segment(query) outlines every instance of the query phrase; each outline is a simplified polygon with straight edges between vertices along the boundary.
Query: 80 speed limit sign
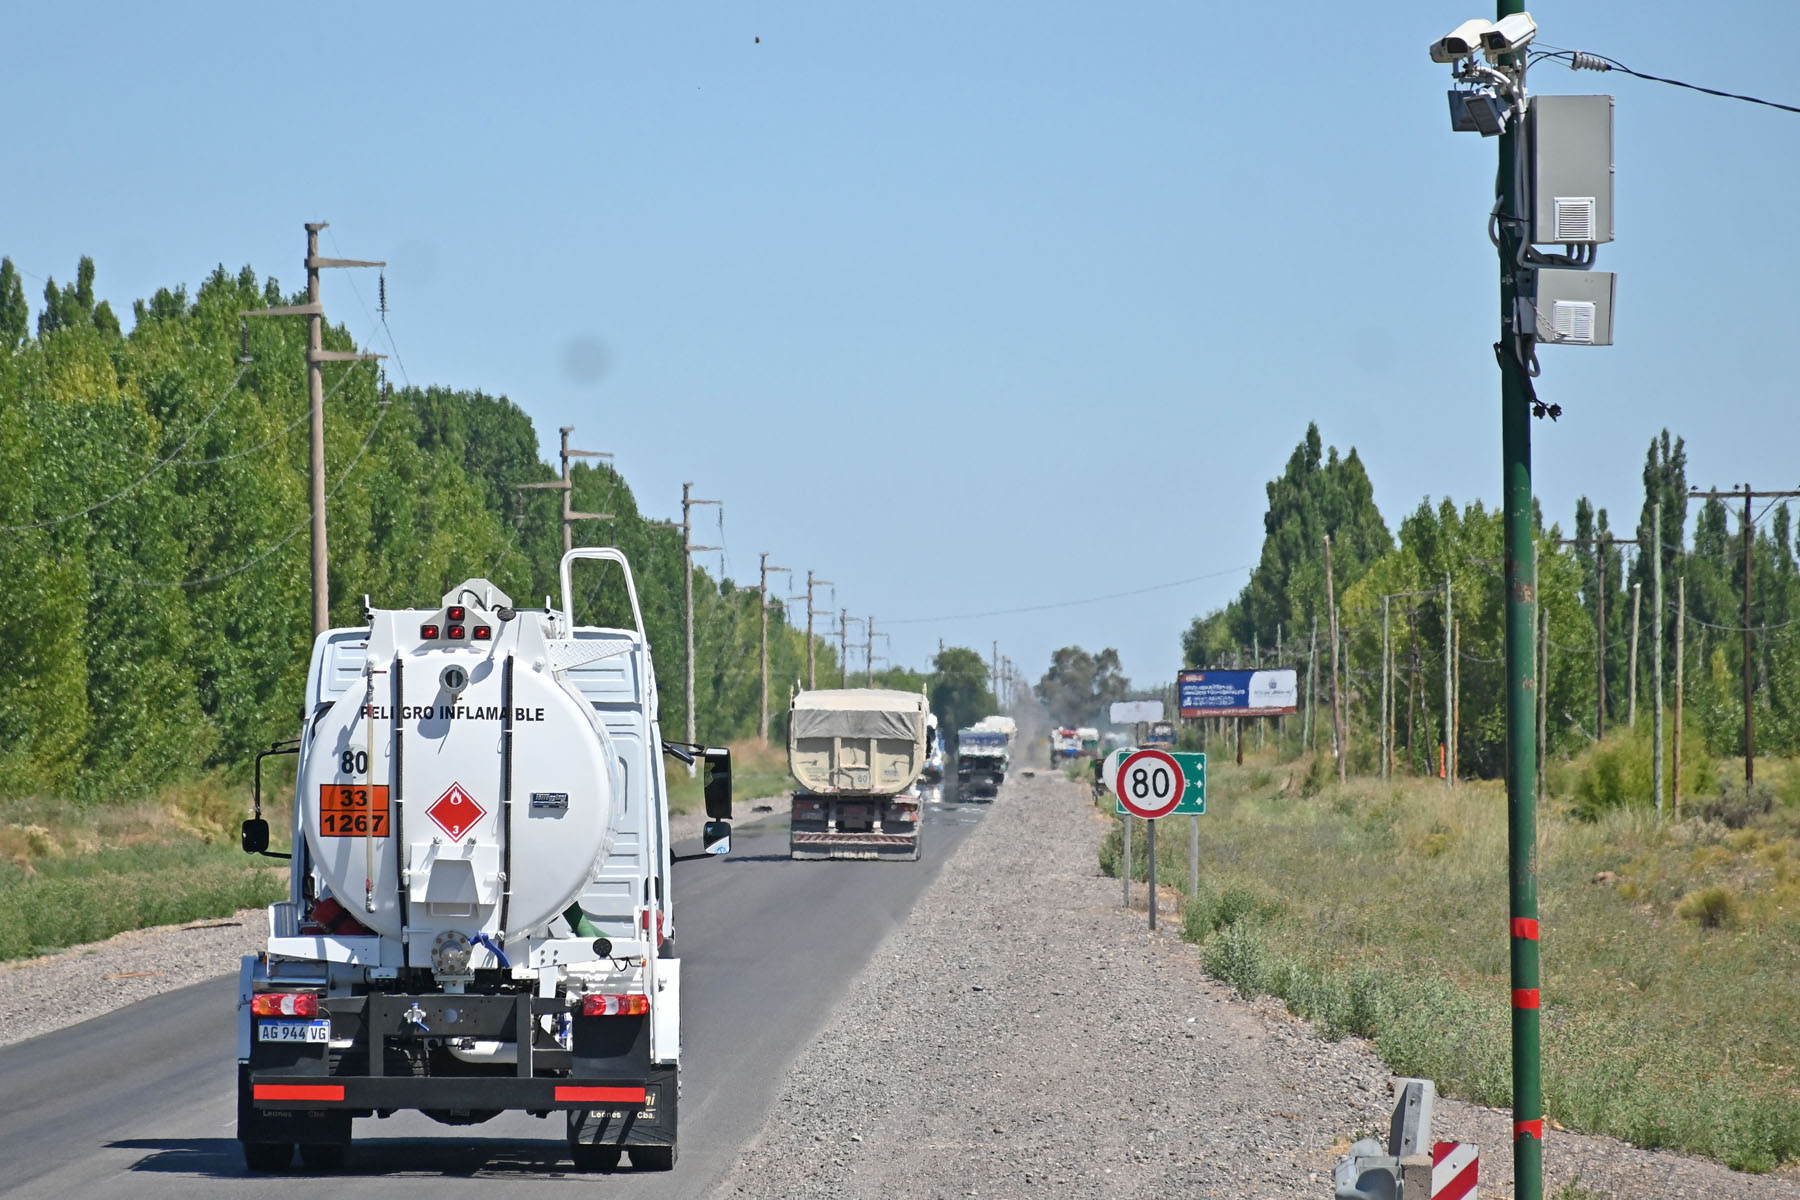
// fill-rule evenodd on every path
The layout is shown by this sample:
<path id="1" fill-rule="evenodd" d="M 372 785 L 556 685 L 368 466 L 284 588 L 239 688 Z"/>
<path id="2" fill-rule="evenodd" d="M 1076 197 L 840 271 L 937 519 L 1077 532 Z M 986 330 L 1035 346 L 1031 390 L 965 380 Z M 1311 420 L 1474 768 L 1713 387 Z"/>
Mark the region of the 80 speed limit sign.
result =
<path id="1" fill-rule="evenodd" d="M 1169 815 L 1181 802 L 1186 784 L 1181 766 L 1171 754 L 1158 749 L 1143 749 L 1126 757 L 1120 767 L 1116 782 L 1116 792 L 1121 802 L 1130 813 L 1144 819 L 1155 819 Z"/>

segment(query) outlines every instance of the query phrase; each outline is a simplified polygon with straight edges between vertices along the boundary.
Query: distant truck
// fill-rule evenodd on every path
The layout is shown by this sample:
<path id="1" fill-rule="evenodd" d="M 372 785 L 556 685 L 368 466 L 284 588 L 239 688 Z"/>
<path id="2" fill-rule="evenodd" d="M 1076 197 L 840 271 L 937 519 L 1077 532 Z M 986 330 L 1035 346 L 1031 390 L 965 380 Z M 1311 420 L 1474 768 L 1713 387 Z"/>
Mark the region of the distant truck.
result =
<path id="1" fill-rule="evenodd" d="M 1080 758 L 1099 758 L 1101 753 L 1101 739 L 1099 731 L 1093 727 L 1082 727 L 1075 730 L 1079 744 L 1077 753 Z"/>
<path id="2" fill-rule="evenodd" d="M 943 781 L 945 772 L 945 762 L 944 749 L 937 718 L 934 714 L 928 713 L 926 721 L 926 760 L 920 777 L 926 784 L 939 784 Z"/>
<path id="3" fill-rule="evenodd" d="M 1009 768 L 1010 758 L 1007 734 L 1000 729 L 984 728 L 978 724 L 959 731 L 957 750 L 957 777 L 960 798 L 991 799 L 996 796 Z"/>
<path id="4" fill-rule="evenodd" d="M 915 785 L 927 765 L 929 711 L 924 695 L 884 688 L 801 691 L 793 699 L 789 720 L 789 767 L 799 787 L 792 796 L 790 823 L 791 859 L 919 859 L 922 810 Z"/>
<path id="5" fill-rule="evenodd" d="M 1051 766 L 1071 761 L 1077 758 L 1081 751 L 1081 739 L 1078 731 L 1073 728 L 1060 728 L 1049 734 Z"/>
<path id="6" fill-rule="evenodd" d="M 1173 751 L 1177 744 L 1177 736 L 1175 726 L 1171 721 L 1151 722 L 1141 744 L 1147 748 L 1158 748 Z"/>

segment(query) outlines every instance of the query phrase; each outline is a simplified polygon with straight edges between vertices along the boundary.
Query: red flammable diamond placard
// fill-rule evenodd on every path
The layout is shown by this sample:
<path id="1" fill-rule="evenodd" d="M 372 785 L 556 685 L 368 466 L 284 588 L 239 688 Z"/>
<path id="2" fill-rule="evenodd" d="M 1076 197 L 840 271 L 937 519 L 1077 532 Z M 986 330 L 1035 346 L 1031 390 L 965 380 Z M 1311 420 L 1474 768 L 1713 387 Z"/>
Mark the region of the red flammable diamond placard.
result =
<path id="1" fill-rule="evenodd" d="M 486 810 L 458 783 L 453 783 L 449 789 L 426 810 L 426 815 L 444 829 L 451 839 L 460 841 L 466 832 L 470 829 L 486 814 Z"/>

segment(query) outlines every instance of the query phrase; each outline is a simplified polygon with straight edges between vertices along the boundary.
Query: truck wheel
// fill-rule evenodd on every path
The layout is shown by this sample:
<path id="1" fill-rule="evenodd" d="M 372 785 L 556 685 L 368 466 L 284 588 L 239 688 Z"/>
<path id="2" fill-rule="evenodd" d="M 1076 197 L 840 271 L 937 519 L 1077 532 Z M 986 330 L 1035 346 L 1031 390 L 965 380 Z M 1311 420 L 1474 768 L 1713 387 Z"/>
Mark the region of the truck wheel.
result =
<path id="1" fill-rule="evenodd" d="M 677 1146 L 672 1145 L 642 1145 L 629 1147 L 633 1165 L 637 1170 L 652 1171 L 672 1171 L 677 1158 Z"/>
<path id="2" fill-rule="evenodd" d="M 295 1145 L 288 1143 L 240 1142 L 246 1167 L 249 1172 L 258 1173 L 278 1172 L 288 1170 L 293 1158 Z"/>
<path id="3" fill-rule="evenodd" d="M 622 1148 L 616 1145 L 609 1145 L 571 1142 L 570 1149 L 572 1162 L 577 1170 L 587 1172 L 611 1172 L 617 1170 L 622 1160 Z"/>
<path id="4" fill-rule="evenodd" d="M 321 1172 L 333 1172 L 342 1170 L 345 1164 L 348 1147 L 342 1144 L 332 1143 L 303 1143 L 298 1146 L 301 1163 L 309 1170 Z"/>

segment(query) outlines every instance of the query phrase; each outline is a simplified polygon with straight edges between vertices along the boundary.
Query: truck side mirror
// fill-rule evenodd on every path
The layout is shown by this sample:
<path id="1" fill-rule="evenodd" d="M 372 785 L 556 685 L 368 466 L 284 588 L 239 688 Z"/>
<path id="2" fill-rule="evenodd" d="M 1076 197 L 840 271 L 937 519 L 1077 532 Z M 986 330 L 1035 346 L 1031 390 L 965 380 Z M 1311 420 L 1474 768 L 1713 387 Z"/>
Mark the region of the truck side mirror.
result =
<path id="1" fill-rule="evenodd" d="M 725 822 L 731 817 L 732 799 L 731 754 L 729 748 L 705 748 L 702 753 L 707 769 L 707 777 L 704 786 L 705 814 L 714 821 Z M 725 832 L 728 836 L 728 825 Z"/>
<path id="2" fill-rule="evenodd" d="M 244 821 L 241 828 L 241 844 L 243 851 L 249 854 L 260 854 L 267 850 L 269 842 L 269 827 L 267 821 L 261 818 L 251 818 Z"/>
<path id="3" fill-rule="evenodd" d="M 730 823 L 722 820 L 713 820 L 706 823 L 703 828 L 703 850 L 707 854 L 724 856 L 730 852 Z"/>

